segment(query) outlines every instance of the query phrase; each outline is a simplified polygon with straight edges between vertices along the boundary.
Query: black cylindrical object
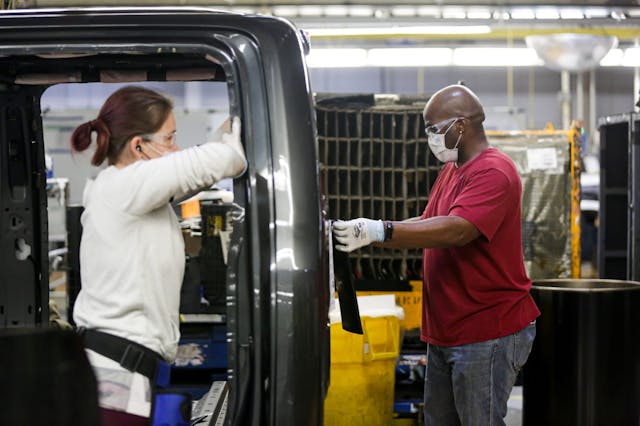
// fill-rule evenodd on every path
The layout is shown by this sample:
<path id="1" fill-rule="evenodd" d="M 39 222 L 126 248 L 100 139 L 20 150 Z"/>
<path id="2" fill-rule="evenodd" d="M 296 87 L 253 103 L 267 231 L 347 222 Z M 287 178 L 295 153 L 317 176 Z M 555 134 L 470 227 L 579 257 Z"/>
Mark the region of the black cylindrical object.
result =
<path id="1" fill-rule="evenodd" d="M 542 280 L 534 282 L 531 292 L 542 313 L 537 322 L 537 336 L 523 375 L 523 426 L 558 425 L 568 426 L 625 425 L 638 425 L 640 421 L 640 283 L 631 281 L 566 279 L 562 280 Z"/>

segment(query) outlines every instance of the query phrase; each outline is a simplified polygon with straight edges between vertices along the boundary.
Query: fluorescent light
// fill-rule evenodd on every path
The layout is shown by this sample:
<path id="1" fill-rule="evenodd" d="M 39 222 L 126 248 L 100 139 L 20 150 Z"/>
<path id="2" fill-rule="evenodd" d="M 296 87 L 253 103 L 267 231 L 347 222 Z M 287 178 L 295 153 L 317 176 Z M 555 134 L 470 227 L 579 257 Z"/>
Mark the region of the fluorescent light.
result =
<path id="1" fill-rule="evenodd" d="M 608 9 L 604 8 L 599 8 L 594 7 L 590 8 L 586 8 L 584 13 L 586 18 L 607 18 L 609 17 L 609 13 Z"/>
<path id="2" fill-rule="evenodd" d="M 494 11 L 493 14 L 493 19 L 498 20 L 509 20 L 510 18 L 510 16 L 508 12 L 504 11 Z"/>
<path id="3" fill-rule="evenodd" d="M 299 15 L 308 17 L 309 16 L 321 16 L 323 11 L 323 10 L 320 6 L 308 5 L 304 5 L 299 7 Z"/>
<path id="4" fill-rule="evenodd" d="M 640 47 L 630 47 L 625 50 L 623 57 L 621 62 L 622 66 L 631 67 L 640 67 Z"/>
<path id="5" fill-rule="evenodd" d="M 526 8 L 514 8 L 511 12 L 511 17 L 512 19 L 523 20 L 531 20 L 535 19 L 535 15 L 533 11 L 533 10 Z"/>
<path id="6" fill-rule="evenodd" d="M 367 65 L 367 51 L 364 49 L 359 49 L 355 48 L 351 49 L 347 48 L 333 49 L 314 49 L 312 48 L 306 58 L 307 66 L 312 68 L 361 67 Z"/>
<path id="7" fill-rule="evenodd" d="M 427 17 L 440 18 L 441 16 L 441 11 L 439 7 L 431 6 L 420 6 L 417 10 L 418 15 L 422 17 Z"/>
<path id="8" fill-rule="evenodd" d="M 445 19 L 465 19 L 466 15 L 464 9 L 460 7 L 445 7 L 442 12 L 442 17 Z"/>
<path id="9" fill-rule="evenodd" d="M 563 19 L 582 19 L 585 17 L 583 13 L 580 9 L 570 8 L 565 8 L 560 10 L 560 17 Z"/>
<path id="10" fill-rule="evenodd" d="M 248 14 L 254 14 L 256 13 L 254 9 L 250 7 L 234 7 L 230 9 L 235 13 Z"/>
<path id="11" fill-rule="evenodd" d="M 298 12 L 298 11 L 297 7 L 293 6 L 274 6 L 272 9 L 273 13 L 275 16 L 286 17 L 292 17 L 297 16 Z"/>
<path id="12" fill-rule="evenodd" d="M 330 17 L 343 16 L 341 17 L 347 16 L 348 12 L 348 8 L 346 6 L 338 5 L 328 5 L 330 6 L 326 6 L 324 12 L 325 16 L 332 16 Z"/>
<path id="13" fill-rule="evenodd" d="M 533 49 L 525 48 L 455 48 L 453 55 L 453 65 L 460 66 L 534 66 L 541 65 L 542 61 L 538 57 Z"/>
<path id="14" fill-rule="evenodd" d="M 383 36 L 406 35 L 429 35 L 440 34 L 444 35 L 451 34 L 486 34 L 491 32 L 490 26 L 485 25 L 467 26 L 463 25 L 457 26 L 435 26 L 397 27 L 363 27 L 333 28 L 323 28 L 307 29 L 311 37 L 353 36 Z"/>
<path id="15" fill-rule="evenodd" d="M 600 62 L 600 66 L 620 66 L 624 55 L 624 52 L 620 49 L 611 49 Z"/>
<path id="16" fill-rule="evenodd" d="M 545 20 L 556 20 L 560 18 L 560 14 L 556 8 L 544 7 L 536 9 L 535 14 L 536 19 Z"/>
<path id="17" fill-rule="evenodd" d="M 370 49 L 350 48 L 312 48 L 306 59 L 308 68 L 339 68 L 362 67 L 425 67 L 448 66 L 477 67 L 532 66 L 542 66 L 543 64 L 533 49 L 525 48 L 514 48 L 473 47 L 469 48 L 374 48 Z M 602 66 L 629 66 L 640 67 L 640 47 L 633 47 L 624 51 L 620 49 L 611 49 L 599 64 Z"/>
<path id="18" fill-rule="evenodd" d="M 363 6 L 350 6 L 349 9 L 349 15 L 355 17 L 370 17 L 372 16 L 374 12 L 372 7 L 361 5 Z"/>
<path id="19" fill-rule="evenodd" d="M 447 66 L 452 64 L 452 49 L 448 48 L 380 48 L 378 49 L 370 49 L 367 57 L 369 66 L 385 67 L 394 66 L 402 67 L 421 66 Z"/>
<path id="20" fill-rule="evenodd" d="M 394 6 L 391 10 L 391 15 L 397 17 L 412 17 L 416 15 L 416 10 L 414 7 L 408 6 Z"/>
<path id="21" fill-rule="evenodd" d="M 442 16 L 441 13 L 440 8 L 436 6 L 422 6 L 418 7 L 418 16 L 422 16 L 430 18 L 439 18 Z"/>
<path id="22" fill-rule="evenodd" d="M 491 13 L 488 9 L 484 8 L 469 8 L 467 11 L 467 18 L 470 19 L 484 19 L 486 20 L 491 19 Z"/>

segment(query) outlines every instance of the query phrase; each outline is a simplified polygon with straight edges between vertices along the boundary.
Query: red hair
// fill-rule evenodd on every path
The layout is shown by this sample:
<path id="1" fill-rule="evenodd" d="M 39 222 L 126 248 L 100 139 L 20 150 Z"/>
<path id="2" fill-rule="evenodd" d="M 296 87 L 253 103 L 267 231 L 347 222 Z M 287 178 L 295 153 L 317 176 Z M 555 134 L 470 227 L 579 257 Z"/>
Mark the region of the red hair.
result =
<path id="1" fill-rule="evenodd" d="M 154 133 L 160 129 L 173 109 L 173 105 L 170 99 L 152 90 L 137 86 L 126 86 L 113 93 L 105 102 L 101 109 L 97 118 L 82 124 L 75 129 L 71 137 L 71 146 L 73 151 L 81 152 L 87 149 L 91 143 L 91 134 L 95 131 L 97 135 L 96 139 L 97 147 L 91 163 L 96 166 L 102 164 L 104 160 L 108 158 L 108 164 L 115 164 L 127 143 L 134 137 L 138 135 Z"/>

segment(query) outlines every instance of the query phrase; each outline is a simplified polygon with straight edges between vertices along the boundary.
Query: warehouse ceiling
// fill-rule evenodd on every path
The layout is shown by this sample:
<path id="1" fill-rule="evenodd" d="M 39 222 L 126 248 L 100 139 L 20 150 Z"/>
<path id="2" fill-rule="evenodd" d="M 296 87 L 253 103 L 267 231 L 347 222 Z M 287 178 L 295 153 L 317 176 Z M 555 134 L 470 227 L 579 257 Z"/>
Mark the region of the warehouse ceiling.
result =
<path id="1" fill-rule="evenodd" d="M 640 39 L 640 0 L 615 0 L 611 1 L 593 0 L 556 0 L 552 2 L 539 2 L 528 0 L 438 0 L 434 1 L 414 0 L 384 1 L 379 0 L 359 1 L 313 0 L 263 1 L 238 0 L 0 0 L 0 4 L 9 5 L 15 8 L 75 7 L 82 6 L 204 6 L 229 10 L 242 13 L 273 15 L 289 19 L 299 27 L 310 32 L 315 47 L 340 44 L 369 44 L 420 43 L 424 40 L 436 40 L 440 44 L 516 43 L 523 44 L 525 36 L 558 33 L 574 33 L 616 36 L 621 45 L 636 45 Z"/>
<path id="2" fill-rule="evenodd" d="M 538 1 L 526 0 L 509 0 L 505 1 L 487 0 L 438 0 L 434 1 L 414 0 L 391 1 L 387 0 L 371 0 L 363 1 L 353 0 L 347 1 L 325 0 L 293 0 L 283 1 L 263 0 L 259 1 L 247 0 L 175 0 L 171 2 L 159 0 L 139 0 L 135 1 L 119 0 L 111 0 L 110 4 L 130 4 L 147 5 L 156 4 L 207 5 L 229 6 L 238 5 L 252 6 L 279 5 L 375 5 L 393 6 L 399 4 L 430 5 L 499 5 L 503 6 L 518 5 L 540 6 L 545 5 L 569 5 L 577 7 L 591 5 L 615 7 L 638 7 L 638 0 L 614 0 L 610 1 L 596 0 L 583 0 L 579 1 L 571 0 Z M 18 1 L 20 3 L 43 4 L 78 4 L 83 3 L 78 1 L 51 0 Z M 85 1 L 85 5 L 107 2 L 101 1 L 91 2 Z"/>

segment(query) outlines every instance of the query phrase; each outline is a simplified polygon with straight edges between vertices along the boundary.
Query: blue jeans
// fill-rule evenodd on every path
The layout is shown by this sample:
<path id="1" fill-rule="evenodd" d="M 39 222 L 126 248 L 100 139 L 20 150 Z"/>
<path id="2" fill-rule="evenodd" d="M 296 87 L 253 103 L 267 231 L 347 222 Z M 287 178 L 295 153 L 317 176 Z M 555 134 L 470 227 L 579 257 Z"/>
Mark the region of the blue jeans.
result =
<path id="1" fill-rule="evenodd" d="M 425 426 L 494 426 L 505 425 L 504 418 L 507 413 L 507 402 L 519 371 L 525 363 L 530 353 L 536 332 L 535 321 L 519 332 L 497 339 L 453 347 L 443 347 L 429 344 L 428 348 L 424 399 Z"/>

